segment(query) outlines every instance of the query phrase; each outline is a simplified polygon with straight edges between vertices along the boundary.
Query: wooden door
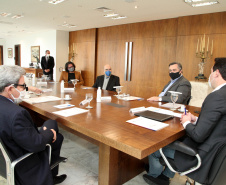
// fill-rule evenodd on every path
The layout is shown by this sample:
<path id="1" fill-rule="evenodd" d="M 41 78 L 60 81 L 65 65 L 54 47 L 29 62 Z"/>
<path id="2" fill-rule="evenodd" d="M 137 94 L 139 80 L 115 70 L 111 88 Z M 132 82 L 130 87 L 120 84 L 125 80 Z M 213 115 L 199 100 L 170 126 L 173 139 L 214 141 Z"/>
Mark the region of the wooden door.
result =
<path id="1" fill-rule="evenodd" d="M 15 45 L 15 59 L 14 57 L 15 61 L 15 65 L 21 66 L 21 50 L 20 45 Z"/>
<path id="2" fill-rule="evenodd" d="M 0 65 L 3 65 L 3 46 L 0 46 Z"/>

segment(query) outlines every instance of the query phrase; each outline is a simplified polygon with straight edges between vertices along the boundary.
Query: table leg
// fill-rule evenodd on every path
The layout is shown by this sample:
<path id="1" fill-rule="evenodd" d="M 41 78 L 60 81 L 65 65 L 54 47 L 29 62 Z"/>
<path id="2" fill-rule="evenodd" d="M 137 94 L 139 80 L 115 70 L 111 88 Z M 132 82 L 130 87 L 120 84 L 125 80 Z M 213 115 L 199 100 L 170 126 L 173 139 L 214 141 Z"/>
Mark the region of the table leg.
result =
<path id="1" fill-rule="evenodd" d="M 144 171 L 144 160 L 140 160 L 122 152 L 109 146 L 102 143 L 100 143 L 99 148 L 99 173 L 98 184 L 101 185 L 119 185 L 124 183 L 131 179 L 137 175 Z"/>

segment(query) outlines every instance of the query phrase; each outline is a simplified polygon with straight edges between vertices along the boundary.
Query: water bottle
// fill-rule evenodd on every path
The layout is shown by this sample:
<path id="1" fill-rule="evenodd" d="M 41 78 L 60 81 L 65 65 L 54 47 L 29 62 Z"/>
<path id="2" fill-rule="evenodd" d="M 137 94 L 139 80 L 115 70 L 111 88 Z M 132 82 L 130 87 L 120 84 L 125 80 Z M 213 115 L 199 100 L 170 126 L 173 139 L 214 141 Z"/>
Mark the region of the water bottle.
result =
<path id="1" fill-rule="evenodd" d="M 101 102 L 101 88 L 99 86 L 97 92 L 97 97 L 96 102 Z"/>
<path id="2" fill-rule="evenodd" d="M 64 80 L 62 80 L 61 83 L 61 93 L 65 92 L 64 91 Z"/>

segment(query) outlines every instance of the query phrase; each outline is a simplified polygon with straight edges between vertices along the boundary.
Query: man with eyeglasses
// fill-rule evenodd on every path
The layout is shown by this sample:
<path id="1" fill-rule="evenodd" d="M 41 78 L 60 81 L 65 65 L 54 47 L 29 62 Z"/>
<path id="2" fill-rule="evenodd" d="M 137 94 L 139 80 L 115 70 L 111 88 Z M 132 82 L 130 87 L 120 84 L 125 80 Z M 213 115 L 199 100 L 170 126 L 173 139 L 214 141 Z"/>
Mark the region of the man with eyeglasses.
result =
<path id="1" fill-rule="evenodd" d="M 33 122 L 31 117 L 27 110 L 17 105 L 21 100 L 20 96 L 25 89 L 28 89 L 24 81 L 25 70 L 18 66 L 10 66 L 2 65 L 0 68 L 0 137 L 6 146 L 10 156 L 14 160 L 27 153 L 35 153 L 26 159 L 18 164 L 15 169 L 15 184 L 18 185 L 49 185 L 58 184 L 62 182 L 66 179 L 66 175 L 57 176 L 58 172 L 58 167 L 56 167 L 51 171 L 50 169 L 48 156 L 45 150 L 47 144 L 51 144 L 52 148 L 51 162 L 54 163 L 59 158 L 63 137 L 58 131 L 57 122 L 54 120 L 47 120 L 39 130 L 37 128 Z M 30 87 L 34 90 L 36 88 Z"/>
<path id="2" fill-rule="evenodd" d="M 111 74 L 112 70 L 110 65 L 108 64 L 107 63 L 104 67 L 104 73 L 106 74 L 97 77 L 96 81 L 93 86 L 95 88 L 101 87 L 101 89 L 105 90 L 116 91 L 116 89 L 112 87 L 116 86 L 120 86 L 120 81 L 119 77 Z"/>

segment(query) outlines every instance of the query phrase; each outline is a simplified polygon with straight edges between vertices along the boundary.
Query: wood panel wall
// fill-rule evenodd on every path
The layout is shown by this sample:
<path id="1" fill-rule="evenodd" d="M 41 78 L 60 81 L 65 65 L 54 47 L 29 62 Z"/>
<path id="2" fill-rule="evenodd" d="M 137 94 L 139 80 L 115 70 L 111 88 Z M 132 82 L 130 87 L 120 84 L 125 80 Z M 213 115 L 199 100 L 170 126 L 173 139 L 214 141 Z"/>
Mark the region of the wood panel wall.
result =
<path id="1" fill-rule="evenodd" d="M 87 86 L 92 86 L 95 79 L 95 67 L 96 39 L 96 29 L 88 29 L 86 30 L 78 31 L 69 33 L 69 51 L 70 55 L 68 60 L 70 60 L 72 56 L 73 50 L 74 48 L 74 53 L 76 53 L 74 58 L 74 62 L 76 66 L 76 70 L 81 70 L 82 72 L 82 76 L 84 80 L 84 85 Z"/>
<path id="2" fill-rule="evenodd" d="M 207 37 L 214 41 L 213 58 L 206 62 L 204 73 L 208 78 L 215 57 L 226 57 L 226 21 L 226 12 L 190 16 L 154 21 L 129 24 L 81 31 L 70 32 L 70 44 L 74 42 L 81 48 L 75 63 L 82 66 L 88 70 L 83 76 L 89 80 L 86 84 L 91 86 L 97 76 L 104 73 L 103 68 L 106 63 L 112 65 L 112 73 L 120 77 L 120 81 L 123 86 L 123 92 L 146 98 L 160 93 L 163 87 L 170 79 L 168 73 L 168 64 L 175 61 L 180 62 L 183 66 L 183 74 L 189 81 L 194 81 L 198 73 L 198 66 L 199 60 L 195 55 L 198 37 L 200 41 L 201 36 L 205 33 Z M 125 42 L 133 42 L 132 63 L 132 81 L 124 81 L 125 61 Z M 89 47 L 85 41 L 89 37 L 90 41 L 93 45 Z M 83 43 L 83 47 L 78 45 Z M 90 37 L 87 36 L 88 33 L 90 33 Z M 89 56 L 89 60 L 85 59 Z M 88 66 L 92 63 L 92 67 Z"/>

